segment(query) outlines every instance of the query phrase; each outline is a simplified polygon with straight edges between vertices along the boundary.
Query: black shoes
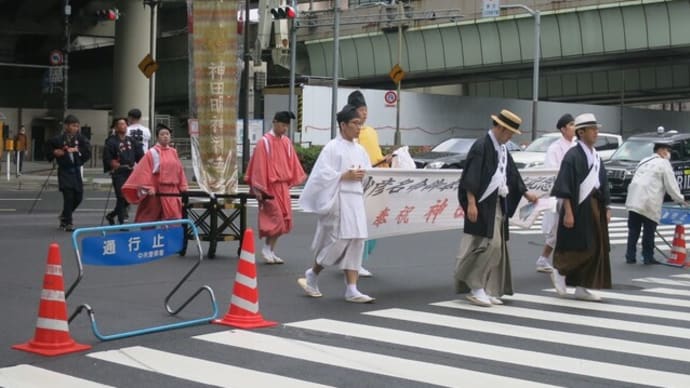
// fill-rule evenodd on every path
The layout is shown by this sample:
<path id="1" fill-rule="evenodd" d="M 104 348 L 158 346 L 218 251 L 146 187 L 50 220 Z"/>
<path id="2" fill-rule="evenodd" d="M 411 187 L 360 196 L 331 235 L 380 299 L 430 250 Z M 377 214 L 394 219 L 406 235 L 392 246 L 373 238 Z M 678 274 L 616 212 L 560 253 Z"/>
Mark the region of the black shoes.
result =
<path id="1" fill-rule="evenodd" d="M 115 215 L 111 213 L 110 213 L 105 216 L 110 226 L 115 225 Z"/>
<path id="2" fill-rule="evenodd" d="M 650 259 L 652 260 L 644 261 L 643 264 L 646 265 L 653 265 L 662 264 L 662 263 L 654 259 Z"/>
<path id="3" fill-rule="evenodd" d="M 73 224 L 67 224 L 64 226 L 64 230 L 67 232 L 71 232 L 74 231 L 74 227 Z"/>

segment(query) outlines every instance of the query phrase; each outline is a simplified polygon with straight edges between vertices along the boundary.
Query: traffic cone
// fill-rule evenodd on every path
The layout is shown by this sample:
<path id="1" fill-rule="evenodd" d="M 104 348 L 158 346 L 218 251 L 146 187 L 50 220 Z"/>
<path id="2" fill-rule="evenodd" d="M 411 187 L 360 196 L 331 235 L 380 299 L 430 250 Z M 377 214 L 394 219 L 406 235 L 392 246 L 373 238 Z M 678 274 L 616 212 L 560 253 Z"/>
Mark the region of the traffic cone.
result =
<path id="1" fill-rule="evenodd" d="M 684 266 L 686 261 L 687 253 L 685 240 L 684 233 L 684 225 L 680 224 L 676 226 L 671 251 L 671 256 L 668 261 L 668 264 L 671 264 L 680 266 Z"/>
<path id="2" fill-rule="evenodd" d="M 242 245 L 234 286 L 228 313 L 221 319 L 214 320 L 213 323 L 247 329 L 276 326 L 278 322 L 266 321 L 259 312 L 259 296 L 257 286 L 257 276 L 253 232 L 251 228 L 247 228 L 243 236 Z"/>
<path id="3" fill-rule="evenodd" d="M 64 292 L 64 285 L 59 244 L 51 243 L 49 249 L 46 270 L 44 278 L 34 338 L 27 343 L 14 345 L 11 348 L 48 356 L 53 356 L 77 352 L 90 349 L 91 346 L 77 343 L 70 337 L 67 316 L 67 307 Z"/>

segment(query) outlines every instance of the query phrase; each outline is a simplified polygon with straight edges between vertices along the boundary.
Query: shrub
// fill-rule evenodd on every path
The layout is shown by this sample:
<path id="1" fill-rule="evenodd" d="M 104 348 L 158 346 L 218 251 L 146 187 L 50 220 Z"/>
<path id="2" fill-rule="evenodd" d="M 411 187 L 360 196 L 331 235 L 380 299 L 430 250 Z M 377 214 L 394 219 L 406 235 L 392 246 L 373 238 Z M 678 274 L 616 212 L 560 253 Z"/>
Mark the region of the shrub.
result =
<path id="1" fill-rule="evenodd" d="M 305 173 L 310 174 L 313 167 L 323 147 L 319 145 L 313 145 L 309 147 L 303 147 L 298 144 L 295 144 L 295 149 L 297 154 Z"/>

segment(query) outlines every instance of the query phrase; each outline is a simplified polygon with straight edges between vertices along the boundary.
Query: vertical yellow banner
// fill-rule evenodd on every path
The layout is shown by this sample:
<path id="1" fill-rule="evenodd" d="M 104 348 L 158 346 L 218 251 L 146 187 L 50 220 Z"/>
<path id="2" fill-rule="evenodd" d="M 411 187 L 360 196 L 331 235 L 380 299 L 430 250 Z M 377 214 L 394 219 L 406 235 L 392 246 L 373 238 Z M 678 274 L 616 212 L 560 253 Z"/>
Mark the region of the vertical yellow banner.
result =
<path id="1" fill-rule="evenodd" d="M 188 2 L 190 13 L 189 23 L 190 45 L 192 65 L 189 69 L 192 71 L 191 116 L 198 120 L 198 135 L 190 134 L 194 172 L 201 189 L 209 193 L 222 194 L 234 194 L 237 190 L 237 157 L 236 134 L 238 99 L 239 90 L 238 86 L 239 72 L 238 64 L 237 1 L 196 0 Z"/>

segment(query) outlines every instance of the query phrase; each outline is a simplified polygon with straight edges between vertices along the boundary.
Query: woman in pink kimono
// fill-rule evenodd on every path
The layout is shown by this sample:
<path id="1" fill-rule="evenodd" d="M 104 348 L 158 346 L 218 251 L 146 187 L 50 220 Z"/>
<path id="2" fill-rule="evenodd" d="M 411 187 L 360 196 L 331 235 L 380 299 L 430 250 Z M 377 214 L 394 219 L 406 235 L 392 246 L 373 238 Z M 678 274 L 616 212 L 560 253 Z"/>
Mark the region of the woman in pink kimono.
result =
<path id="1" fill-rule="evenodd" d="M 144 157 L 138 162 L 130 176 L 122 188 L 122 192 L 128 202 L 138 204 L 135 222 L 147 222 L 182 218 L 182 205 L 181 198 L 177 196 L 158 196 L 157 193 L 166 194 L 177 194 L 188 190 L 187 181 L 182 164 L 175 149 L 169 146 L 172 135 L 171 130 L 160 123 L 156 130 L 157 144 L 146 152 Z"/>

